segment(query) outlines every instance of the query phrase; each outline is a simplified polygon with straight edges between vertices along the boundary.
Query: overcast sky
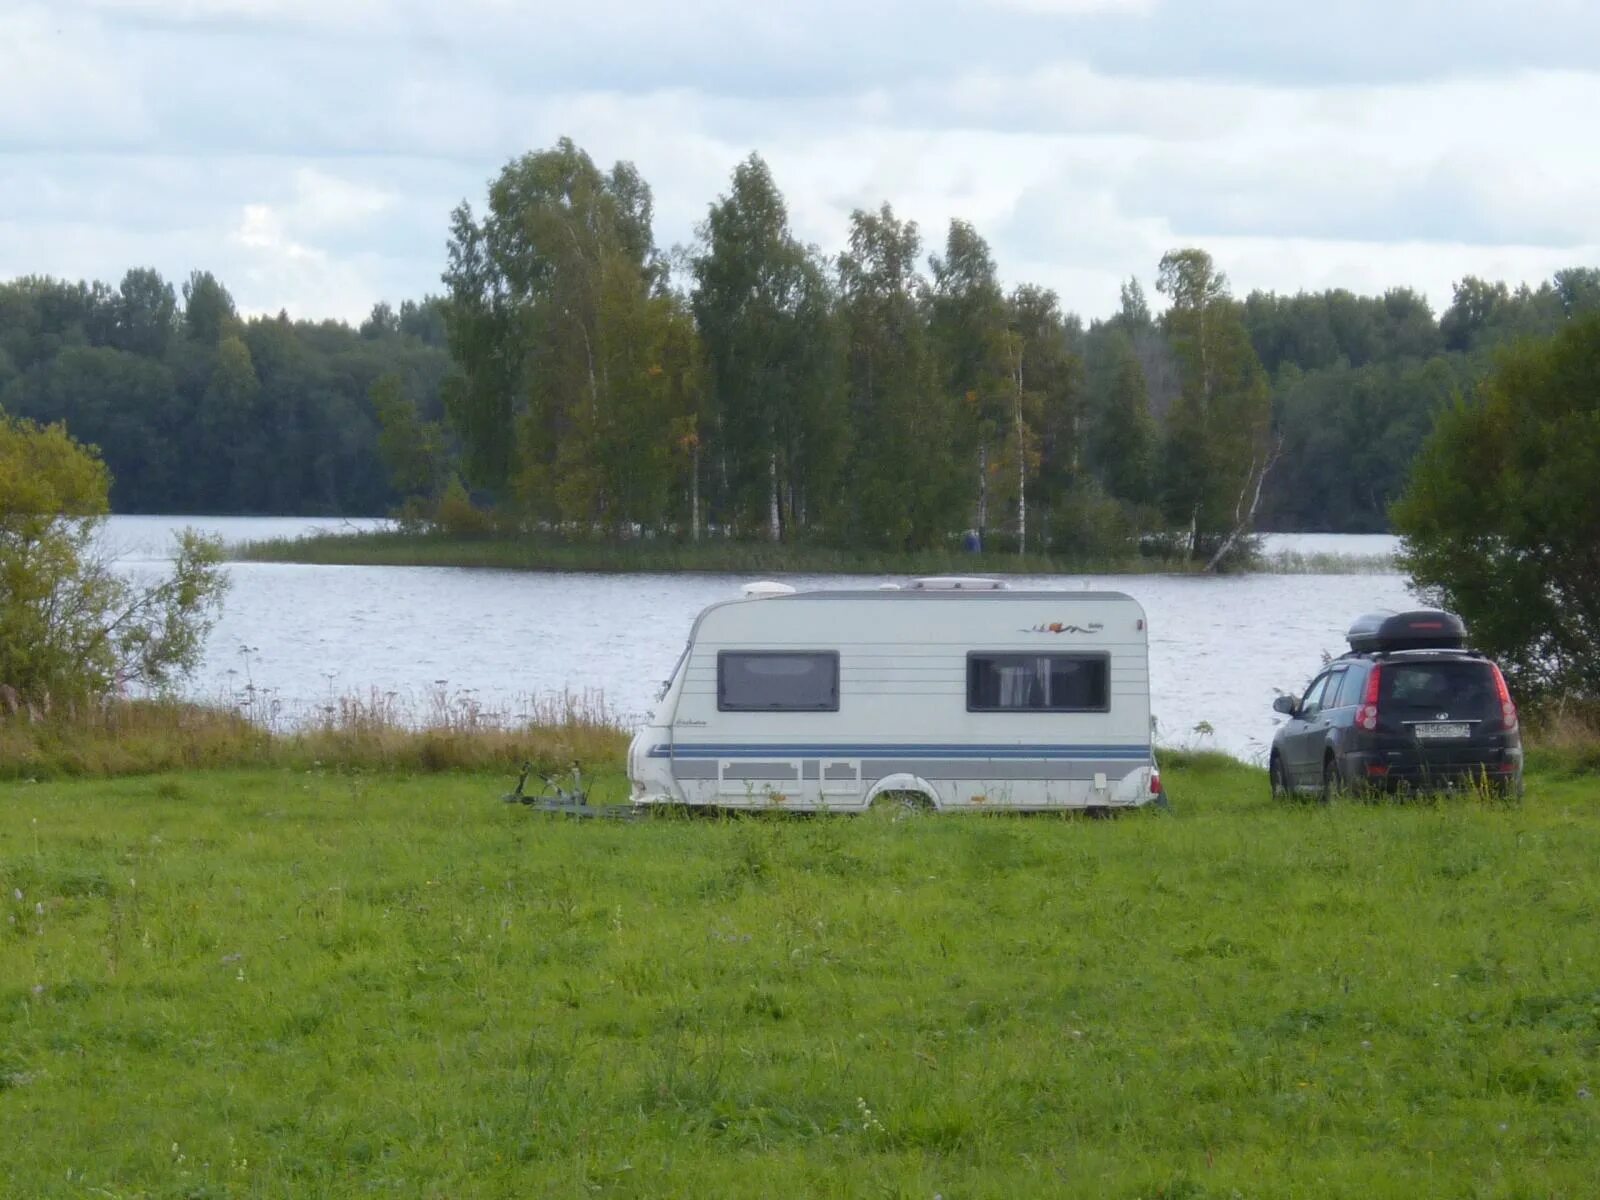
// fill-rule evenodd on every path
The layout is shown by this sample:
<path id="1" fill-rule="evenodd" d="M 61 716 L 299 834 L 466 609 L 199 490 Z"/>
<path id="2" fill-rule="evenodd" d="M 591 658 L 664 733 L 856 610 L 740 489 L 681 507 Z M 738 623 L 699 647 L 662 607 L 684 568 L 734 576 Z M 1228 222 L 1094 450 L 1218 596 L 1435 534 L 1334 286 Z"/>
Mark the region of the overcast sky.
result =
<path id="1" fill-rule="evenodd" d="M 449 209 L 465 198 L 479 206 L 488 180 L 508 158 L 570 135 L 600 164 L 632 159 L 655 190 L 657 243 L 686 242 L 739 159 L 757 149 L 771 164 L 800 237 L 837 252 L 852 209 L 888 201 L 921 225 L 926 249 L 936 249 L 952 216 L 971 220 L 993 245 L 1004 279 L 1054 287 L 1067 307 L 1092 318 L 1114 309 L 1121 278 L 1149 279 L 1163 250 L 1189 244 L 1211 250 L 1237 291 L 1418 286 L 1441 308 L 1464 273 L 1536 283 L 1564 265 L 1600 265 L 1600 5 L 1591 0 L 988 0 L 677 0 L 452 0 L 0 0 L 0 278 L 33 273 L 117 280 L 129 265 L 154 265 L 175 282 L 197 266 L 215 271 L 245 310 L 360 319 L 373 303 L 439 291 Z"/>

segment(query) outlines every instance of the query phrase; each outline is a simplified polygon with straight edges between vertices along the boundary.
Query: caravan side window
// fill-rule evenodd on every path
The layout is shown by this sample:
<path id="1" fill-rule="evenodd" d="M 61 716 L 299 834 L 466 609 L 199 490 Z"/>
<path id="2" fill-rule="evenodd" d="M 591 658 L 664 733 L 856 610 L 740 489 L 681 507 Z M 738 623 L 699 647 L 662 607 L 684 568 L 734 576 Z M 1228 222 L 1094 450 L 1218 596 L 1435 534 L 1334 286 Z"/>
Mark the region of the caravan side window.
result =
<path id="1" fill-rule="evenodd" d="M 990 711 L 1109 712 L 1109 655 L 1105 653 L 1055 653 L 1043 654 L 975 652 L 968 655 L 968 711 Z"/>
<path id="2" fill-rule="evenodd" d="M 718 711 L 839 711 L 839 655 L 835 652 L 759 651 L 720 651 L 718 655 Z"/>

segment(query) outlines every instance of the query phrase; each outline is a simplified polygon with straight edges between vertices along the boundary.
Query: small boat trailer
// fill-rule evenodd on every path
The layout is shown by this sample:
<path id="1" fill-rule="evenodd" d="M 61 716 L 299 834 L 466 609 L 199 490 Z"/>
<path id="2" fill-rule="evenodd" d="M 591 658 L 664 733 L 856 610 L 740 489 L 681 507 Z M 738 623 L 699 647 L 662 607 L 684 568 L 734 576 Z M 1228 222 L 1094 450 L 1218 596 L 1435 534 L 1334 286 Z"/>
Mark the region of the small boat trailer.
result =
<path id="1" fill-rule="evenodd" d="M 525 789 L 534 766 L 526 761 L 522 767 L 514 789 L 501 798 L 507 803 L 517 803 L 540 812 L 557 813 L 574 817 L 619 820 L 633 819 L 641 815 L 641 809 L 629 804 L 589 804 L 589 787 L 582 778 L 580 768 L 575 764 L 570 768 L 571 787 L 564 786 L 557 775 L 541 775 L 541 786 L 531 794 Z"/>

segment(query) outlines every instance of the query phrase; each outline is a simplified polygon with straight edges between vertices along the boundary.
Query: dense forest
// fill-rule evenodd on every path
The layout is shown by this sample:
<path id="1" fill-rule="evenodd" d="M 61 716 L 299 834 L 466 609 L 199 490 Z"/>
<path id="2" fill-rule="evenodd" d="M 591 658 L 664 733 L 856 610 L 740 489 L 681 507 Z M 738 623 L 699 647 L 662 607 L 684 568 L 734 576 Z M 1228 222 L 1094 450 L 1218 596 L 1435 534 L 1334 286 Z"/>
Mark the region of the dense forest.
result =
<path id="1" fill-rule="evenodd" d="M 0 285 L 0 408 L 15 416 L 65 424 L 74 437 L 99 447 L 113 476 L 112 506 L 118 512 L 329 514 L 377 514 L 394 504 L 397 495 L 382 457 L 374 388 L 385 377 L 418 412 L 441 419 L 444 384 L 451 371 L 440 301 L 406 302 L 397 313 L 381 304 L 358 331 L 340 322 L 291 321 L 286 315 L 241 319 L 226 288 L 206 271 L 192 274 L 179 293 L 153 269 L 128 270 L 118 287 L 29 277 Z"/>
<path id="2" fill-rule="evenodd" d="M 796 239 L 777 183 L 758 156 L 739 164 L 690 246 L 665 253 L 654 241 L 650 187 L 628 163 L 604 170 L 567 141 L 509 163 L 492 183 L 481 215 L 464 203 L 451 217 L 444 295 L 377 307 L 361 326 L 239 314 L 221 281 L 197 271 L 178 290 L 152 270 L 131 269 L 117 286 L 30 277 L 0 285 L 0 409 L 42 421 L 59 421 L 105 454 L 117 511 L 370 514 L 401 509 L 416 519 L 628 537 L 642 530 L 913 549 L 944 544 L 977 529 L 989 548 L 1098 553 L 1142 539 L 1192 556 L 1221 554 L 1247 528 L 1378 531 L 1437 412 L 1472 389 L 1504 342 L 1550 336 L 1575 314 L 1600 307 L 1600 270 L 1574 267 L 1533 289 L 1464 278 L 1439 316 L 1415 290 L 1232 295 L 1225 275 L 1202 249 L 1176 249 L 1154 264 L 1154 298 L 1130 278 L 1116 312 L 1084 322 L 1041 286 L 1003 284 L 981 232 L 956 220 L 934 246 L 888 206 L 852 214 L 847 245 L 833 255 Z"/>

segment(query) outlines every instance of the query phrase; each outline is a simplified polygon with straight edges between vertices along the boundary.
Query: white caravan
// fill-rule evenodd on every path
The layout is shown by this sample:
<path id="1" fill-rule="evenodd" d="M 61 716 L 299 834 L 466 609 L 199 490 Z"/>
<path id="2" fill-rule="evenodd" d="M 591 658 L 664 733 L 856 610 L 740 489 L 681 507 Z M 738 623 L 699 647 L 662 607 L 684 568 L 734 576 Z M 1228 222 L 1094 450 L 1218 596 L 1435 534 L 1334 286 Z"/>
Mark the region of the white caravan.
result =
<path id="1" fill-rule="evenodd" d="M 740 808 L 862 810 L 884 795 L 941 809 L 984 808 L 1034 810 L 1136 806 L 1161 798 L 1151 739 L 1147 625 L 1141 605 L 1121 592 L 1010 590 L 994 579 L 918 579 L 904 588 L 800 592 L 781 584 L 750 584 L 740 599 L 712 605 L 700 614 L 654 714 L 629 747 L 629 772 L 634 803 Z"/>

